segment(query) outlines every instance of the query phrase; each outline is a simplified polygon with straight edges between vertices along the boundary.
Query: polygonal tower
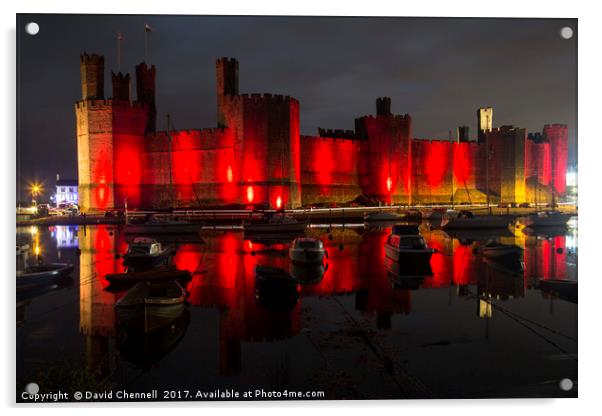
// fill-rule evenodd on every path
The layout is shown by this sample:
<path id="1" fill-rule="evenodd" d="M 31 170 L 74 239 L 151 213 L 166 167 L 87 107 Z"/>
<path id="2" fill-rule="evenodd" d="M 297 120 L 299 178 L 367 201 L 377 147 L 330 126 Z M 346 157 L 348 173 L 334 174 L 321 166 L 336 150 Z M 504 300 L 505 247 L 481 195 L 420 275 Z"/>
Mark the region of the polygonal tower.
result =
<path id="1" fill-rule="evenodd" d="M 216 60 L 216 73 L 217 95 L 217 104 L 218 112 L 217 117 L 218 127 L 226 127 L 228 124 L 228 116 L 227 101 L 231 100 L 232 97 L 239 94 L 239 86 L 238 79 L 239 65 L 237 60 L 233 58 L 227 58 L 223 57 Z"/>
<path id="2" fill-rule="evenodd" d="M 146 103 L 130 102 L 130 78 L 128 74 L 113 74 L 112 78 L 114 99 L 104 99 L 104 57 L 97 55 L 82 54 L 80 60 L 82 99 L 75 104 L 78 160 L 79 204 L 82 212 L 95 211 L 123 207 L 127 201 L 131 207 L 136 207 L 140 201 L 140 186 L 142 175 L 142 160 L 144 145 L 144 135 L 148 120 L 149 108 Z"/>
<path id="3" fill-rule="evenodd" d="M 486 139 L 486 133 L 492 131 L 493 126 L 492 122 L 493 122 L 493 107 L 482 107 L 477 110 L 478 126 L 478 143 L 484 143 Z"/>
<path id="4" fill-rule="evenodd" d="M 156 115 L 155 92 L 156 69 L 154 65 L 149 67 L 145 62 L 143 62 L 136 66 L 136 80 L 137 98 L 138 102 L 148 105 L 149 110 L 149 114 L 146 129 L 147 134 L 156 130 Z"/>
<path id="5" fill-rule="evenodd" d="M 365 116 L 355 119 L 355 126 L 356 134 L 363 139 L 358 171 L 360 176 L 360 184 L 364 195 L 378 200 L 385 203 L 411 203 L 412 142 L 411 137 L 411 118 L 408 114 L 402 115 L 395 115 L 391 113 L 390 106 L 391 101 L 389 97 L 382 97 L 376 100 L 377 116 Z"/>

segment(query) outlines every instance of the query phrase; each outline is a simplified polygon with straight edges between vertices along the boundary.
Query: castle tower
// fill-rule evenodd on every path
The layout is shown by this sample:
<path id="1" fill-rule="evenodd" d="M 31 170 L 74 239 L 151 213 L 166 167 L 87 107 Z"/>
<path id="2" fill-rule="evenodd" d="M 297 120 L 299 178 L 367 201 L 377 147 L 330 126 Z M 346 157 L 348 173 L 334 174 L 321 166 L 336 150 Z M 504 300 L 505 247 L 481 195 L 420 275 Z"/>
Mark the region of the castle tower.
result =
<path id="1" fill-rule="evenodd" d="M 102 75 L 104 71 L 104 57 L 97 55 L 82 54 L 80 62 L 82 93 L 82 99 L 75 104 L 78 164 L 78 188 L 80 209 L 84 212 L 97 211 L 122 207 L 127 199 L 130 207 L 138 207 L 140 199 L 140 186 L 142 175 L 142 160 L 144 145 L 144 131 L 147 126 L 149 107 L 147 103 L 130 102 L 130 75 L 112 74 L 113 92 L 114 97 L 111 101 L 104 99 Z"/>
<path id="2" fill-rule="evenodd" d="M 218 127 L 226 127 L 228 124 L 228 116 L 226 107 L 227 105 L 226 101 L 239 94 L 239 84 L 238 79 L 239 65 L 237 60 L 233 58 L 227 58 L 223 57 L 216 60 L 216 79 L 217 89 Z"/>
<path id="3" fill-rule="evenodd" d="M 492 124 L 493 118 L 493 107 L 482 107 L 477 110 L 478 124 L 478 143 L 484 143 L 486 138 L 486 133 L 492 131 L 493 122 Z"/>
<path id="4" fill-rule="evenodd" d="M 156 129 L 156 115 L 155 92 L 156 69 L 154 65 L 149 67 L 145 62 L 143 62 L 136 66 L 136 78 L 137 100 L 142 103 L 147 104 L 149 109 L 149 114 L 146 128 L 146 132 L 154 132 Z"/>
<path id="5" fill-rule="evenodd" d="M 130 102 L 131 98 L 131 80 L 129 74 L 123 74 L 120 72 L 116 74 L 112 72 L 113 100 L 118 101 L 125 101 Z"/>
<path id="6" fill-rule="evenodd" d="M 377 99 L 377 116 L 362 116 L 355 120 L 356 135 L 363 138 L 358 170 L 363 195 L 380 200 L 385 203 L 411 203 L 412 142 L 411 137 L 411 119 L 409 115 L 393 115 L 390 110 L 390 98 L 385 97 Z"/>
<path id="7" fill-rule="evenodd" d="M 104 56 L 93 54 L 89 55 L 85 53 L 80 56 L 80 69 L 82 93 L 82 100 L 100 100 L 104 99 Z"/>
<path id="8" fill-rule="evenodd" d="M 458 142 L 469 142 L 469 127 L 467 126 L 460 126 L 459 125 L 457 134 Z"/>
<path id="9" fill-rule="evenodd" d="M 389 97 L 379 97 L 376 101 L 376 114 L 380 116 L 383 115 L 391 115 L 391 98 Z"/>
<path id="10" fill-rule="evenodd" d="M 549 142 L 551 156 L 550 160 L 551 170 L 551 180 L 553 187 L 553 198 L 565 196 L 566 192 L 566 176 L 568 160 L 568 126 L 564 124 L 550 124 L 544 126 L 543 135 L 546 141 Z M 554 200 L 553 202 L 558 202 Z"/>

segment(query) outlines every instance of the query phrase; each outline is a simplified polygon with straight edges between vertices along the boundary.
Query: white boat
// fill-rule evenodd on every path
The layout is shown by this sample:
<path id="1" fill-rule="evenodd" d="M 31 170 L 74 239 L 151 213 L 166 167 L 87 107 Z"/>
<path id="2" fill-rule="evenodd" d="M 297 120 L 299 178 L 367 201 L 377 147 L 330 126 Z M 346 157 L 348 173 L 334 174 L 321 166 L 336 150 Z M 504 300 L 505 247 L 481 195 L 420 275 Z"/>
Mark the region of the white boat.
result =
<path id="1" fill-rule="evenodd" d="M 247 234 L 258 234 L 291 233 L 303 233 L 307 226 L 307 222 L 301 222 L 290 216 L 283 213 L 275 213 L 271 214 L 266 214 L 259 220 L 243 223 L 244 232 Z"/>
<path id="2" fill-rule="evenodd" d="M 428 263 L 434 251 L 433 249 L 428 247 L 423 237 L 419 234 L 411 235 L 404 235 L 393 234 L 389 235 L 385 244 L 385 252 L 387 257 L 394 261 L 407 264 L 412 267 L 423 264 Z"/>
<path id="3" fill-rule="evenodd" d="M 128 269 L 128 271 L 141 271 L 148 270 L 163 265 L 168 265 L 170 260 L 174 253 L 173 247 L 169 246 L 163 247 L 157 240 L 146 237 L 136 237 L 128 246 L 127 252 L 123 256 L 124 261 L 123 263 Z"/>
<path id="4" fill-rule="evenodd" d="M 183 220 L 176 220 L 169 218 L 153 215 L 137 223 L 135 219 L 133 219 L 125 225 L 125 233 L 143 235 L 148 234 L 152 235 L 167 234 L 198 234 L 201 227 L 201 224 L 196 224 Z"/>
<path id="5" fill-rule="evenodd" d="M 538 228 L 539 227 L 566 227 L 569 220 L 574 216 L 573 214 L 563 213 L 559 211 L 540 211 L 516 219 L 516 224 L 520 227 Z"/>
<path id="6" fill-rule="evenodd" d="M 492 228 L 507 228 L 510 223 L 514 220 L 514 216 L 504 215 L 475 215 L 469 211 L 464 211 L 449 210 L 445 212 L 441 221 L 441 228 L 446 229 L 468 229 L 473 228 L 477 229 Z"/>
<path id="7" fill-rule="evenodd" d="M 382 211 L 377 212 L 364 213 L 364 220 L 366 223 L 377 222 L 390 222 L 401 221 L 405 219 L 404 215 L 392 212 Z"/>
<path id="8" fill-rule="evenodd" d="M 305 237 L 299 237 L 293 241 L 289 249 L 289 256 L 292 261 L 298 263 L 322 263 L 325 253 L 324 247 L 322 242 L 319 238 Z"/>
<path id="9" fill-rule="evenodd" d="M 170 324 L 178 318 L 182 314 L 185 307 L 186 292 L 178 282 L 174 281 L 159 283 L 144 281 L 138 283 L 129 290 L 124 297 L 118 300 L 115 305 L 117 316 L 120 322 L 130 328 L 146 332 L 149 332 Z"/>

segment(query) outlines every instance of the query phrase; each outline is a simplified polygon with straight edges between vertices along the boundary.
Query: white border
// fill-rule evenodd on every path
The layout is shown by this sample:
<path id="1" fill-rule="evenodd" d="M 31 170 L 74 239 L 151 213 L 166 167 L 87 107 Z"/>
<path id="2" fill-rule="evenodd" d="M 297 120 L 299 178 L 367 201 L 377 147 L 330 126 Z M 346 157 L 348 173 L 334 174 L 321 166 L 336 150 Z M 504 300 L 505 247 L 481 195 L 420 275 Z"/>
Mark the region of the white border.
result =
<path id="1" fill-rule="evenodd" d="M 593 413 L 596 408 L 600 409 L 600 371 L 601 328 L 598 307 L 602 280 L 596 260 L 599 255 L 600 238 L 596 238 L 601 220 L 594 210 L 594 204 L 600 200 L 600 161 L 602 136 L 599 126 L 601 58 L 600 48 L 601 16 L 595 2 L 502 0 L 497 2 L 451 0 L 399 2 L 305 0 L 294 2 L 251 0 L 206 1 L 162 0 L 104 0 L 96 2 L 68 1 L 21 0 L 17 3 L 3 2 L 0 17 L 3 29 L 2 56 L 0 68 L 2 86 L 1 115 L 2 140 L 6 142 L 2 156 L 2 180 L 8 201 L 0 205 L 3 236 L 0 251 L 4 270 L 3 305 L 12 305 L 14 292 L 7 289 L 13 272 L 15 176 L 15 13 L 111 13 L 134 14 L 216 14 L 418 16 L 513 17 L 562 17 L 579 18 L 579 172 L 580 198 L 579 263 L 581 284 L 579 310 L 579 400 L 497 400 L 385 401 L 256 403 L 218 403 L 170 404 L 171 412 L 183 411 L 205 413 L 209 411 L 260 414 L 270 413 L 305 414 L 309 412 L 331 412 L 339 406 L 344 412 L 364 415 L 374 407 L 377 412 L 417 412 L 430 414 L 463 415 L 474 414 L 505 415 L 519 411 L 543 412 L 547 415 Z M 14 399 L 14 309 L 6 307 L 4 327 L 6 335 L 0 345 L 3 361 L 0 391 L 3 406 L 10 406 Z M 116 405 L 99 404 L 83 410 L 80 406 L 47 406 L 41 411 L 61 414 L 68 412 L 104 413 L 117 411 Z M 166 403 L 145 404 L 146 412 L 157 414 L 165 412 Z M 141 404 L 130 404 L 125 409 L 141 407 Z M 182 409 L 193 405 L 196 409 Z M 13 407 L 10 412 L 19 411 Z"/>

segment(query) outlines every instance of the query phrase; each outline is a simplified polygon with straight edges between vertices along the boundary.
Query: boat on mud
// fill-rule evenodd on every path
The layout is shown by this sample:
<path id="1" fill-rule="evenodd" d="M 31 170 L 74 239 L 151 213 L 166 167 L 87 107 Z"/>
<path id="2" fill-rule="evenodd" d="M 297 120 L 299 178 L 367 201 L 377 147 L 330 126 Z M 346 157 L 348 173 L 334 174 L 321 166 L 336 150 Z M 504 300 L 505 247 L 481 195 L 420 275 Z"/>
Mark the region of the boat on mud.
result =
<path id="1" fill-rule="evenodd" d="M 186 292 L 182 286 L 175 280 L 165 282 L 155 282 L 143 281 L 138 283 L 134 286 L 120 299 L 116 302 L 115 307 L 118 319 L 121 325 L 126 325 L 129 329 L 147 332 L 153 331 L 170 324 L 181 316 L 185 308 Z"/>

